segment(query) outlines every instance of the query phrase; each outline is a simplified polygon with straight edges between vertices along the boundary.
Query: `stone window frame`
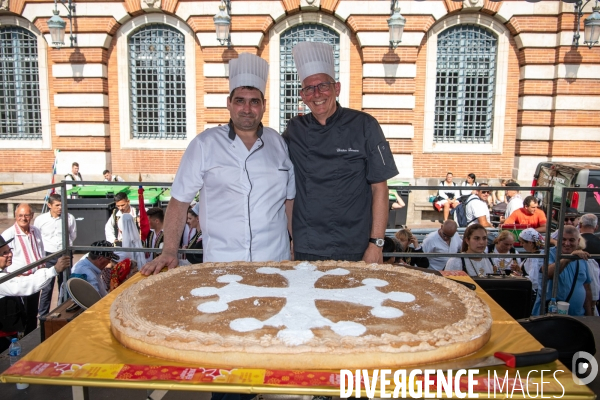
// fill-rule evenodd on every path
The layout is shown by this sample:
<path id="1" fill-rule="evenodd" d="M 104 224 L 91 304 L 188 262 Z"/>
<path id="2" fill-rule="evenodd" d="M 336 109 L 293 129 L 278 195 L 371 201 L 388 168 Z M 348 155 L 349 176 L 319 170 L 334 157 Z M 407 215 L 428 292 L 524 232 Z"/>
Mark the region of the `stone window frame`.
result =
<path id="1" fill-rule="evenodd" d="M 123 24 L 115 36 L 116 43 L 118 91 L 119 103 L 119 115 L 120 149 L 149 149 L 172 150 L 185 150 L 198 133 L 196 117 L 197 112 L 196 85 L 196 38 L 191 28 L 184 22 L 175 17 L 166 14 L 152 13 L 135 18 Z M 185 37 L 186 69 L 186 124 L 187 128 L 186 139 L 182 140 L 147 139 L 132 139 L 131 126 L 130 85 L 128 43 L 129 36 L 141 27 L 150 24 L 163 24 L 173 27 L 182 33 Z"/>
<path id="2" fill-rule="evenodd" d="M 6 15 L 0 16 L 0 26 L 16 26 L 25 29 L 30 32 L 37 38 L 38 58 L 39 83 L 40 101 L 40 111 L 42 136 L 41 140 L 15 139 L 2 140 L 0 143 L 4 149 L 20 149 L 24 150 L 41 149 L 52 149 L 51 132 L 50 95 L 49 91 L 48 58 L 48 44 L 44 36 L 33 23 L 21 17 Z"/>
<path id="3" fill-rule="evenodd" d="M 503 149 L 505 126 L 509 52 L 511 48 L 510 43 L 510 32 L 501 22 L 483 14 L 458 14 L 444 19 L 433 26 L 427 33 L 426 70 L 424 112 L 423 153 L 464 153 L 487 154 L 501 154 Z M 479 25 L 493 32 L 498 38 L 497 49 L 496 80 L 494 103 L 492 139 L 490 143 L 434 143 L 435 110 L 435 100 L 437 61 L 437 36 L 443 31 L 453 26 L 462 24 Z"/>

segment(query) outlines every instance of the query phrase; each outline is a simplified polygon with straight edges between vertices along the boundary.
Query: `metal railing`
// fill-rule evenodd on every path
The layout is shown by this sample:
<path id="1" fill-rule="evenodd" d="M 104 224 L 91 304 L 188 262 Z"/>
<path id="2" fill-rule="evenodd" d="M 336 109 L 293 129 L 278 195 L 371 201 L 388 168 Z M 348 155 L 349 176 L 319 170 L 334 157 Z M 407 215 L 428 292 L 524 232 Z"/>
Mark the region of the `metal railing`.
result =
<path id="1" fill-rule="evenodd" d="M 115 251 L 115 247 L 73 246 L 69 244 L 68 235 L 68 203 L 67 195 L 61 195 L 62 204 L 61 221 L 63 225 L 62 234 L 63 249 L 19 269 L 7 274 L 0 279 L 0 283 L 5 282 L 54 258 L 66 254 L 72 255 L 73 251 L 93 251 L 106 250 Z M 546 290 L 548 279 L 548 268 L 553 205 L 551 201 L 546 206 L 547 217 L 544 250 L 543 254 L 518 253 L 518 257 L 523 259 L 530 258 L 543 258 L 542 283 L 540 297 L 541 302 L 540 315 L 545 313 Z M 599 192 L 599 188 L 563 188 L 558 218 L 558 232 L 557 244 L 562 243 L 564 223 L 564 217 L 567 207 L 566 202 L 567 194 L 575 192 Z M 449 253 L 384 252 L 384 257 L 439 257 L 472 258 L 481 258 L 483 254 Z M 5 193 L 0 193 L 0 200 L 22 195 L 60 187 L 62 193 L 66 194 L 66 185 L 73 185 L 73 181 L 63 181 L 59 183 L 47 185 Z M 134 186 L 140 186 L 140 182 L 76 181 L 78 185 Z M 526 192 L 532 190 L 539 192 L 548 192 L 549 196 L 543 198 L 552 199 L 553 187 L 518 187 L 519 192 Z M 131 252 L 147 252 L 158 253 L 164 250 L 159 248 L 127 248 L 119 247 L 118 251 Z M 440 186 L 406 186 L 403 190 L 415 191 L 434 190 L 439 190 Z M 565 259 L 578 259 L 577 256 L 561 254 L 561 246 L 557 246 L 556 260 Z M 170 187 L 173 182 L 143 182 L 143 186 L 161 186 Z M 177 253 L 203 253 L 202 249 L 179 249 Z M 558 289 L 558 279 L 553 279 L 552 295 L 555 299 Z M 485 186 L 486 190 L 505 190 L 508 188 L 501 186 Z M 494 258 L 514 258 L 514 254 L 494 254 Z M 499 231 L 495 228 L 488 228 L 488 232 L 493 234 Z M 453 190 L 461 190 L 462 187 L 458 186 Z M 600 255 L 593 254 L 592 257 L 600 257 Z M 464 232 L 464 228 L 459 228 L 460 232 Z"/>

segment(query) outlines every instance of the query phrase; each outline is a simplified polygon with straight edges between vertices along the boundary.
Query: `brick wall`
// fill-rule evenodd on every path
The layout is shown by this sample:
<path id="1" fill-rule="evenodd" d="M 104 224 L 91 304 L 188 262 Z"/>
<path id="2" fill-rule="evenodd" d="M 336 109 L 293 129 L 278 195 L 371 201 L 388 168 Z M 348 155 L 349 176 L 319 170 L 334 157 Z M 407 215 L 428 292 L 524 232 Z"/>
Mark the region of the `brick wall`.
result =
<path id="1" fill-rule="evenodd" d="M 439 177 L 451 169 L 457 177 L 473 171 L 481 177 L 496 178 L 513 176 L 515 166 L 524 165 L 520 160 L 559 157 L 581 158 L 596 157 L 600 149 L 600 76 L 600 49 L 581 46 L 577 50 L 570 46 L 574 21 L 571 6 L 556 1 L 534 15 L 528 15 L 514 5 L 522 0 L 498 2 L 485 1 L 483 10 L 471 10 L 490 17 L 510 31 L 509 53 L 498 56 L 508 58 L 508 78 L 505 105 L 504 135 L 500 154 L 433 154 L 424 151 L 425 90 L 427 75 L 427 33 L 449 16 L 463 13 L 462 3 L 446 0 L 414 2 L 404 15 L 407 21 L 402 45 L 392 51 L 387 45 L 388 4 L 373 3 L 371 7 L 343 0 L 320 0 L 323 15 L 335 15 L 349 30 L 349 59 L 350 87 L 341 87 L 350 94 L 348 106 L 368 112 L 391 130 L 409 126 L 411 134 L 390 135 L 389 140 L 393 153 L 412 156 L 413 178 Z M 52 167 L 53 149 L 72 153 L 74 157 L 84 158 L 86 152 L 110 152 L 112 163 L 109 168 L 124 174 L 142 172 L 167 175 L 175 173 L 183 151 L 158 148 L 146 149 L 121 149 L 119 98 L 125 94 L 119 89 L 116 39 L 123 25 L 135 18 L 141 24 L 140 16 L 149 15 L 137 0 L 114 2 L 102 9 L 91 7 L 78 9 L 76 30 L 80 47 L 47 50 L 49 105 L 51 148 L 33 151 L 4 149 L 0 151 L 3 161 L 0 172 L 46 172 Z M 211 72 L 242 52 L 252 52 L 269 61 L 271 45 L 269 36 L 274 26 L 289 17 L 314 10 L 304 10 L 298 0 L 241 2 L 233 0 L 232 35 L 236 40 L 230 49 L 214 45 L 214 11 L 199 1 L 163 1 L 162 8 L 192 30 L 195 43 L 196 126 L 199 133 L 208 125 L 227 123 L 229 116 L 224 104 L 205 104 L 205 95 L 228 93 L 228 77 Z M 48 15 L 35 14 L 42 2 L 11 2 L 11 11 L 31 21 L 41 34 L 47 34 Z M 363 107 L 364 101 L 374 98 L 389 99 L 397 95 L 414 98 L 414 107 L 389 102 L 390 106 Z M 383 69 L 390 65 L 399 65 L 395 76 L 384 76 L 376 72 L 364 77 L 364 68 Z M 72 99 L 81 94 L 98 101 L 93 105 L 72 103 Z M 74 126 L 90 127 L 94 134 L 73 133 Z M 55 104 L 55 95 L 66 96 L 67 103 Z M 586 137 L 571 136 L 578 130 L 589 133 Z M 269 107 L 262 121 L 269 121 Z M 102 131 L 103 125 L 107 127 L 108 137 Z M 416 75 L 410 74 L 410 68 L 416 68 Z M 266 98 L 271 104 L 279 99 Z M 102 104 L 102 95 L 109 100 Z"/>

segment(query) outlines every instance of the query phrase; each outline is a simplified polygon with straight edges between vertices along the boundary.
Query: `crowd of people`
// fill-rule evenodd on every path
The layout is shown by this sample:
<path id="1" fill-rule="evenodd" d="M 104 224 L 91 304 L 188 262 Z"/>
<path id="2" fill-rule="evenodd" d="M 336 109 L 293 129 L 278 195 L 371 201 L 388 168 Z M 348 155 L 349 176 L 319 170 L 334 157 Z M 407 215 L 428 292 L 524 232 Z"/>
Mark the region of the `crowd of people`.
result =
<path id="1" fill-rule="evenodd" d="M 301 42 L 294 47 L 293 55 L 301 84 L 300 96 L 312 113 L 291 118 L 283 135 L 262 124 L 269 67 L 267 61 L 246 52 L 229 62 L 229 124 L 208 129 L 193 139 L 184 154 L 171 189 L 171 198 L 166 211 L 153 207 L 146 211 L 148 231 L 142 234 L 140 215 L 123 192 L 114 196 L 115 208 L 105 226 L 105 239 L 91 245 L 115 249 L 91 251 L 72 267 L 72 273 L 87 280 L 103 296 L 114 287 L 111 278 L 125 260 L 145 276 L 188 263 L 222 261 L 343 260 L 401 264 L 436 270 L 459 270 L 473 276 L 508 272 L 528 277 L 537 293 L 535 310 L 539 310 L 539 293 L 543 290 L 540 258 L 521 259 L 514 251 L 514 241 L 518 239 L 526 253 L 542 254 L 546 219 L 533 195 L 521 200 L 517 182 L 508 180 L 503 183 L 505 189 L 492 192 L 486 183 L 477 182 L 475 174 L 468 174 L 462 185 L 456 185 L 450 172 L 446 174 L 435 203 L 444 214 L 444 222 L 420 243 L 409 229 L 400 229 L 393 238 L 385 235 L 389 206 L 387 180 L 399 174 L 391 150 L 376 119 L 369 114 L 340 106 L 336 99 L 342 89 L 340 83 L 335 81 L 335 63 L 331 46 L 323 43 Z M 555 276 L 560 280 L 558 300 L 569 300 L 571 315 L 592 315 L 595 299 L 591 285 L 599 277 L 588 269 L 590 254 L 599 254 L 600 243 L 595 236 L 597 221 L 593 215 L 577 215 L 563 231 L 561 253 L 576 256 L 578 260 L 556 259 L 556 248 L 550 250 L 549 289 Z M 33 211 L 27 204 L 20 205 L 15 212 L 15 225 L 3 232 L 0 244 L 0 274 L 16 270 L 63 248 L 60 197 L 49 198 L 49 212 L 38 217 L 32 225 Z M 40 290 L 44 299 L 51 295 L 54 277 L 73 263 L 64 255 L 0 285 L 0 296 L 19 297 L 27 316 L 27 328 L 15 326 L 3 334 L 7 337 L 36 326 L 38 314 L 48 312 L 47 300 L 38 300 Z M 530 225 L 516 237 L 504 232 L 490 242 L 490 210 L 501 202 L 507 205 L 501 223 Z M 463 235 L 459 235 L 457 222 L 451 218 L 462 206 L 467 227 Z M 254 395 L 213 393 L 213 400 L 246 400 Z M 78 163 L 73 163 L 70 177 L 74 185 L 82 179 Z M 76 237 L 75 223 L 68 215 L 70 245 Z M 103 174 L 106 181 L 119 182 L 123 179 L 107 170 Z M 383 252 L 400 252 L 408 255 L 383 259 Z M 160 251 L 127 252 L 118 248 L 146 248 Z M 474 255 L 465 258 L 438 256 L 434 253 Z M 203 253 L 179 253 L 179 249 L 202 249 Z"/>

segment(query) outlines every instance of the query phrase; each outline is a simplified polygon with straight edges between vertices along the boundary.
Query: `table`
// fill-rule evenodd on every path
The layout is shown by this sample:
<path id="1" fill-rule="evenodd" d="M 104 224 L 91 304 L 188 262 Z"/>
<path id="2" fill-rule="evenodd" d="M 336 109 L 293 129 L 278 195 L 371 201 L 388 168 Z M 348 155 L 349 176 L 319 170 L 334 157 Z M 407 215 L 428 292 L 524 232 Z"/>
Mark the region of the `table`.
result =
<path id="1" fill-rule="evenodd" d="M 282 371 L 259 369 L 222 369 L 211 365 L 197 366 L 149 357 L 129 350 L 116 341 L 110 332 L 109 309 L 112 302 L 121 291 L 144 278 L 137 274 L 32 351 L 16 364 L 0 376 L 1 382 L 24 382 L 32 384 L 61 385 L 73 386 L 75 398 L 85 398 L 84 386 L 145 389 L 233 392 L 244 393 L 319 395 L 339 396 L 339 371 Z M 466 358 L 474 358 L 491 355 L 496 351 L 521 352 L 539 350 L 542 346 L 534 339 L 478 286 L 476 293 L 490 305 L 494 321 L 490 340 L 482 349 Z M 497 367 L 489 369 L 490 373 L 496 372 L 497 376 L 504 377 L 507 371 L 513 385 L 517 373 L 524 379 L 530 370 L 564 370 L 555 374 L 559 386 L 550 374 L 545 376 L 544 396 L 560 396 L 564 386 L 565 398 L 594 399 L 594 394 L 585 386 L 579 386 L 574 383 L 568 370 L 558 362 L 538 366 L 516 369 Z M 480 398 L 487 397 L 486 389 L 494 387 L 493 381 L 487 381 L 488 369 L 479 369 L 481 378 L 477 390 L 482 391 Z M 533 391 L 535 382 L 539 385 L 540 373 L 530 374 L 529 386 Z M 452 278 L 472 282 L 467 276 L 452 276 Z M 516 391 L 511 398 L 529 398 Z"/>

